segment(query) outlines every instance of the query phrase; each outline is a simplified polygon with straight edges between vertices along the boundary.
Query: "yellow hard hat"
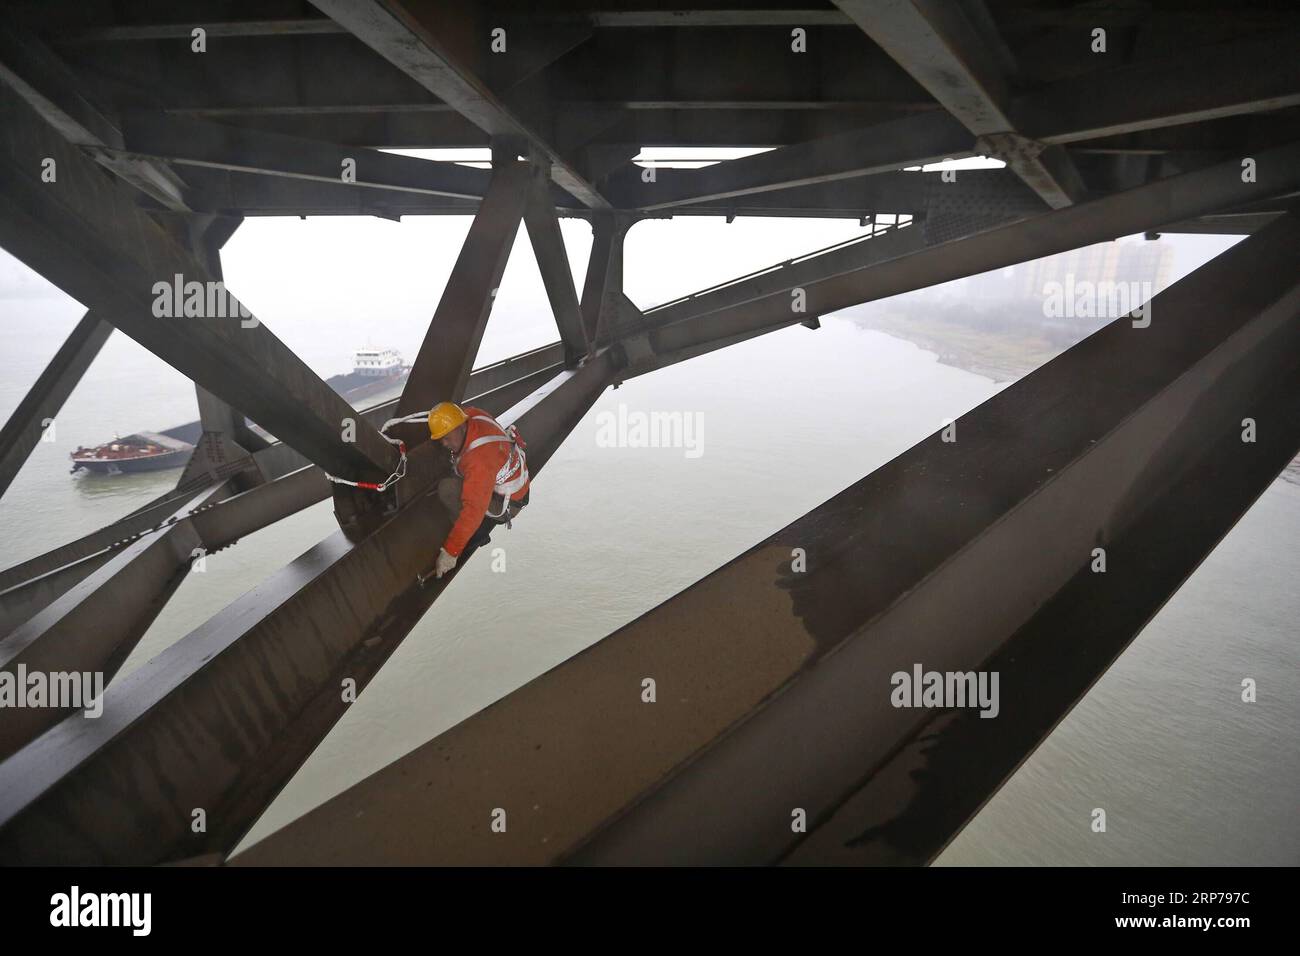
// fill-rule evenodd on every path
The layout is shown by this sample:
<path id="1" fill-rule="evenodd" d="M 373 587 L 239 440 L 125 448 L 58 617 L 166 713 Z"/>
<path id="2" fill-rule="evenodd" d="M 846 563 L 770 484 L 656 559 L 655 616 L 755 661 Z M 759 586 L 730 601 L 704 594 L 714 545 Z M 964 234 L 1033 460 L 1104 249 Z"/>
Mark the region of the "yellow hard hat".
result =
<path id="1" fill-rule="evenodd" d="M 456 403 L 442 402 L 435 406 L 429 413 L 428 421 L 431 437 L 435 439 L 441 439 L 464 423 L 468 419 L 465 413 Z"/>

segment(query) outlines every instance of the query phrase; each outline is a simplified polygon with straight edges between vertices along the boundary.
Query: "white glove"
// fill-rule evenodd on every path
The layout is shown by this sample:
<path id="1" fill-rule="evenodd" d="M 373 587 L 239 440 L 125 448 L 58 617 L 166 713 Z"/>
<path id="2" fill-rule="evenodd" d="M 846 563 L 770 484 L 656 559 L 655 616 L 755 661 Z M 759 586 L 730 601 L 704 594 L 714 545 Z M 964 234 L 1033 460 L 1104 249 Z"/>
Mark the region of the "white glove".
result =
<path id="1" fill-rule="evenodd" d="M 457 562 L 457 557 L 450 554 L 444 549 L 441 549 L 435 564 L 435 577 L 439 579 L 454 568 Z"/>

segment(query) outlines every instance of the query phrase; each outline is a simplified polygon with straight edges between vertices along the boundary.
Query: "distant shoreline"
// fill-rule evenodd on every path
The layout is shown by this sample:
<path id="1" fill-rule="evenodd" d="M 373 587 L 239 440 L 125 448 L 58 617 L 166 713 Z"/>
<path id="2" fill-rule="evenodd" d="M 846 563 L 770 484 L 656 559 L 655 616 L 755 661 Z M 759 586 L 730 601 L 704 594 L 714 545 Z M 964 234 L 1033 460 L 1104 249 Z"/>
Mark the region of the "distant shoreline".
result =
<path id="1" fill-rule="evenodd" d="M 1040 337 L 981 332 L 973 328 L 933 319 L 915 319 L 895 313 L 848 316 L 849 320 L 860 327 L 881 332 L 936 354 L 940 363 L 991 379 L 999 385 L 1012 383 L 1058 355 L 1062 351 Z M 1279 478 L 1300 486 L 1300 454 L 1280 473 Z"/>
<path id="2" fill-rule="evenodd" d="M 882 332 L 936 354 L 940 362 L 990 379 L 1000 384 L 1013 382 L 1056 356 L 1061 351 L 1042 338 L 981 332 L 973 328 L 936 319 L 916 319 L 896 313 L 853 315 L 850 320 L 861 327 Z"/>

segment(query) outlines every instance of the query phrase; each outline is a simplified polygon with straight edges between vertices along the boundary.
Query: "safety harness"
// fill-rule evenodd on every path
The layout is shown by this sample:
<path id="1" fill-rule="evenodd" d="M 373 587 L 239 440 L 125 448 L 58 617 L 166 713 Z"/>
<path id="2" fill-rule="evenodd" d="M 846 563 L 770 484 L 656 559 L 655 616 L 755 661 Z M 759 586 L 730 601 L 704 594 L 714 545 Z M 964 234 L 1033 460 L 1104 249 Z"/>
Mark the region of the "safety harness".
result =
<path id="1" fill-rule="evenodd" d="M 499 435 L 483 435 L 470 442 L 459 455 L 452 455 L 453 466 L 458 476 L 464 477 L 459 468 L 459 457 L 483 445 L 498 442 L 508 442 L 511 446 L 506 462 L 495 476 L 493 491 L 503 498 L 501 511 L 495 514 L 488 510 L 486 516 L 494 518 L 506 517 L 509 526 L 508 512 L 511 496 L 528 484 L 529 478 L 524 450 L 525 446 L 514 424 L 505 429 L 491 417 L 484 415 L 473 415 L 470 420 L 484 421 L 503 433 Z"/>
<path id="2" fill-rule="evenodd" d="M 508 516 L 510 497 L 526 485 L 529 479 L 524 450 L 526 446 L 514 425 L 504 428 L 489 416 L 475 415 L 470 419 L 487 422 L 503 434 L 480 436 L 468 444 L 460 454 L 464 454 L 486 444 L 496 442 L 509 442 L 511 446 L 507 460 L 495 477 L 493 491 L 503 498 L 502 510 L 498 514 L 486 513 L 492 519 L 506 516 L 509 527 Z M 407 450 L 405 442 L 387 435 L 388 428 L 401 424 L 427 422 L 429 410 L 386 421 L 379 430 L 382 437 L 399 450 L 399 461 L 393 473 L 380 483 L 354 481 L 326 474 L 326 478 L 333 483 L 382 492 L 406 476 Z M 452 463 L 457 475 L 464 478 L 459 469 L 459 455 L 452 455 Z"/>
<path id="3" fill-rule="evenodd" d="M 325 477 L 333 483 L 382 492 L 406 475 L 407 461 L 407 450 L 405 442 L 387 434 L 388 429 L 399 424 L 427 421 L 429 410 L 386 421 L 379 430 L 382 437 L 389 443 L 397 447 L 399 451 L 399 461 L 393 473 L 379 483 L 355 481 L 337 477 L 326 473 Z"/>

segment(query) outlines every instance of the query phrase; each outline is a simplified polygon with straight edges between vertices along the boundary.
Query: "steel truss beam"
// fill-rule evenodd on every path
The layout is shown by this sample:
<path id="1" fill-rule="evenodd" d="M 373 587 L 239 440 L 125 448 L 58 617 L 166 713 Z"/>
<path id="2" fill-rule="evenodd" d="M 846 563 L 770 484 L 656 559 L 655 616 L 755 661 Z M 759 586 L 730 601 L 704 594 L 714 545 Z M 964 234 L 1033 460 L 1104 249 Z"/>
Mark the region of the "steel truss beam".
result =
<path id="1" fill-rule="evenodd" d="M 684 9 L 666 10 L 650 9 L 617 11 L 595 10 L 590 15 L 592 21 L 600 27 L 611 28 L 682 27 L 698 28 L 776 26 L 852 26 L 852 21 L 840 11 L 819 9 L 803 9 L 793 6 L 783 10 L 723 9 Z"/>
<path id="2" fill-rule="evenodd" d="M 70 142 L 79 146 L 119 177 L 164 208 L 183 212 L 188 210 L 184 182 L 167 169 L 149 161 L 114 155 L 111 151 L 122 146 L 121 132 L 83 96 L 80 82 L 74 73 L 33 35 L 10 22 L 0 20 L 0 81 L 25 101 Z"/>
<path id="3" fill-rule="evenodd" d="M 231 490 L 241 490 L 265 480 L 249 452 L 265 448 L 270 443 L 247 427 L 244 413 L 196 383 L 195 388 L 201 432 L 175 490 L 182 495 L 189 489 L 223 481 L 229 477 Z M 244 220 L 240 217 L 192 216 L 179 223 L 169 223 L 177 232 L 184 225 L 185 241 L 179 242 L 218 280 L 225 282 L 220 250 Z"/>
<path id="4" fill-rule="evenodd" d="M 666 326 L 689 318 L 708 314 L 802 287 L 827 278 L 918 252 L 924 247 L 923 230 L 914 222 L 904 225 L 875 225 L 861 237 L 821 252 L 793 258 L 759 271 L 751 277 L 731 281 L 646 310 L 645 317 L 652 326 Z M 799 313 L 799 321 L 807 317 L 807 313 Z"/>
<path id="5" fill-rule="evenodd" d="M 926 113 L 720 163 L 693 171 L 675 170 L 660 184 L 658 177 L 646 183 L 640 168 L 630 166 L 612 176 L 608 188 L 612 200 L 621 208 L 634 208 L 646 211 L 664 210 L 695 203 L 712 203 L 743 196 L 864 176 L 973 154 L 974 137 L 953 117 L 938 112 Z"/>
<path id="6" fill-rule="evenodd" d="M 190 512 L 222 496 L 222 488 L 201 493 L 180 509 L 165 528 L 126 547 L 0 642 L 0 670 L 16 674 L 20 666 L 30 673 L 53 674 L 99 672 L 107 684 L 182 581 L 193 554 L 202 552 L 202 541 L 187 523 L 178 521 Z M 6 709 L 6 719 L 0 723 L 0 761 L 67 715 L 67 711 L 52 706 Z"/>
<path id="7" fill-rule="evenodd" d="M 736 27 L 801 25 L 806 26 L 852 26 L 851 21 L 841 12 L 812 9 L 790 9 L 777 11 L 684 10 L 596 11 L 574 14 L 572 19 L 585 21 L 602 28 L 653 27 Z M 347 32 L 331 20 L 319 18 L 285 18 L 272 20 L 213 22 L 206 27 L 209 37 L 253 37 L 297 35 L 323 35 Z M 191 24 L 156 23 L 92 28 L 60 35 L 60 43 L 111 43 L 163 39 L 190 39 Z M 538 24 L 544 25 L 547 20 L 537 17 Z"/>
<path id="8" fill-rule="evenodd" d="M 181 502 L 173 492 L 168 492 L 149 504 L 96 531 L 37 556 L 0 571 L 0 607 L 7 621 L 12 599 L 11 590 L 57 571 L 63 573 L 87 558 L 98 555 L 108 556 L 111 551 L 128 543 L 139 535 L 160 525 L 174 512 Z M 0 622 L 0 633 L 6 633 L 8 628 Z"/>
<path id="9" fill-rule="evenodd" d="M 399 221 L 403 215 L 473 215 L 481 201 L 475 199 L 456 199 L 406 191 L 397 191 L 380 188 L 357 188 L 350 184 L 320 180 L 274 176 L 248 172 L 227 172 L 191 166 L 185 172 L 191 187 L 190 195 L 195 208 L 214 213 L 236 212 L 245 216 L 275 216 L 364 215 Z"/>
<path id="10" fill-rule="evenodd" d="M 580 17 L 518 15 L 500 9 L 435 11 L 427 21 L 459 66 L 479 80 L 508 111 L 542 131 L 555 120 L 555 145 L 565 146 L 564 123 L 577 110 L 772 110 L 832 112 L 869 118 L 893 112 L 935 108 L 923 90 L 886 57 L 871 49 L 864 52 L 852 27 L 814 38 L 817 69 L 803 70 L 773 39 L 773 31 L 758 24 L 724 32 L 708 30 L 646 32 L 596 31 Z M 69 42 L 57 27 L 42 30 L 74 69 L 120 111 L 139 105 L 212 117 L 302 117 L 352 114 L 433 119 L 433 115 L 456 116 L 455 108 L 350 35 L 211 43 L 205 56 L 212 69 L 190 72 L 188 42 L 93 45 Z M 506 29 L 510 46 L 504 54 L 490 52 L 491 28 Z M 547 94 L 540 114 L 527 109 L 535 84 Z M 725 130 L 737 128 L 721 113 L 711 120 Z M 797 68 L 755 69 L 755 64 Z M 396 145 L 371 138 L 373 145 Z M 152 82 L 164 74 L 167 85 Z"/>
<path id="11" fill-rule="evenodd" d="M 530 191 L 524 216 L 528 234 L 565 350 L 565 364 L 571 367 L 587 354 L 589 346 L 580 306 L 555 208 L 551 203 L 548 180 L 537 169 Z"/>
<path id="12" fill-rule="evenodd" d="M 1138 131 L 1206 121 L 1227 116 L 1275 110 L 1300 104 L 1300 37 L 1277 34 L 1185 51 L 1175 59 L 1144 63 L 1058 82 L 1036 92 L 1022 95 L 1013 100 L 1009 110 L 1018 130 L 1043 143 L 1064 144 Z"/>
<path id="13" fill-rule="evenodd" d="M 389 471 L 397 458 L 394 449 L 372 428 L 362 425 L 353 444 L 341 441 L 341 420 L 352 413 L 350 407 L 254 317 L 155 317 L 158 283 L 170 288 L 175 276 L 214 289 L 212 275 L 190 256 L 112 180 L 32 112 L 25 103 L 7 102 L 0 128 L 0 242 L 23 261 L 203 387 L 228 402 L 335 474 L 356 478 Z M 55 182 L 41 181 L 48 160 L 54 163 Z M 238 308 L 231 296 L 219 296 L 227 309 Z"/>
<path id="14" fill-rule="evenodd" d="M 440 401 L 456 400 L 466 392 L 472 366 L 530 194 L 531 168 L 527 163 L 507 159 L 495 165 L 490 186 L 466 237 L 398 403 L 399 417 L 428 409 Z M 428 440 L 427 430 L 422 431 L 418 440 Z"/>
<path id="15" fill-rule="evenodd" d="M 659 607 L 283 828 L 234 859 L 252 865 L 625 863 L 912 862 L 928 859 L 1094 679 L 1300 445 L 1300 290 L 1291 266 L 1300 254 L 1300 223 L 1292 220 L 1244 242 L 1154 299 L 1149 328 L 1122 318 L 957 420 L 953 443 L 937 433 Z M 966 720 L 965 736 L 944 732 L 942 763 L 922 738 L 951 714 L 893 707 L 891 675 L 921 661 L 927 670 L 974 671 L 1015 651 L 1033 652 L 1033 663 L 1004 673 L 999 720 Z M 1226 493 L 1187 551 L 1179 511 L 1160 502 L 1181 484 L 1204 502 Z M 1240 416 L 1253 413 L 1272 436 L 1267 448 L 1240 442 Z M 509 832 L 482 839 L 483 807 L 510 811 Z M 634 690 L 647 675 L 660 687 L 653 715 Z M 1111 574 L 1091 576 L 1092 548 L 1108 549 Z M 812 833 L 792 833 L 791 808 L 805 808 Z M 1140 604 L 1105 611 L 1111 598 L 1140 597 Z M 1080 600 L 1077 581 L 1104 579 Z M 969 756 L 951 754 L 965 740 L 976 747 Z M 1069 674 L 1042 677 L 1065 661 Z M 806 556 L 806 569 L 795 569 L 796 548 Z M 934 769 L 934 784 L 914 772 Z"/>
<path id="16" fill-rule="evenodd" d="M 0 431 L 0 497 L 4 494 L 32 450 L 39 442 L 48 422 L 52 421 L 98 353 L 112 331 L 112 326 L 93 313 L 87 312 L 69 335 Z"/>
<path id="17" fill-rule="evenodd" d="M 160 23 L 123 25 L 87 28 L 60 34 L 57 39 L 59 44 L 66 45 L 131 42 L 158 40 L 190 40 L 195 25 L 202 25 L 209 38 L 275 37 L 333 35 L 347 33 L 343 27 L 325 17 L 289 18 L 265 20 L 218 21 L 210 20 L 200 24 L 186 23 Z"/>
<path id="18" fill-rule="evenodd" d="M 1288 357 L 1300 354 L 1294 303 L 1288 331 L 1273 335 L 1266 354 L 1257 349 L 1245 357 L 1222 355 L 1213 399 L 1202 399 L 1181 427 L 1169 428 L 1166 420 L 1149 427 L 1147 450 L 1169 440 L 1133 492 L 1133 507 L 1147 506 L 1122 529 L 1113 528 L 1106 554 L 1120 557 L 1124 566 L 1099 575 L 1083 568 L 981 667 L 1000 674 L 1002 692 L 1000 720 L 984 720 L 969 712 L 929 721 L 876 769 L 867 783 L 840 804 L 783 862 L 795 865 L 923 864 L 932 860 L 1018 768 L 1022 759 L 1049 735 L 1071 703 L 1077 702 L 1216 546 L 1300 448 L 1300 368 L 1293 363 L 1280 379 L 1276 371 Z M 1260 414 L 1268 429 L 1253 447 L 1242 443 L 1240 408 Z M 1173 479 L 1169 472 L 1176 462 L 1184 474 Z M 1150 494 L 1157 482 L 1164 486 L 1158 497 Z M 1203 452 L 1193 467 L 1183 467 Z"/>
<path id="19" fill-rule="evenodd" d="M 449 4 L 438 4 L 432 19 L 428 9 L 418 10 L 396 0 L 311 0 L 314 5 L 394 65 L 491 136 L 528 144 L 551 161 L 551 179 L 589 208 L 608 208 L 608 202 L 543 136 L 513 113 L 465 63 L 466 50 L 453 51 L 447 39 L 463 32 L 472 13 L 465 8 L 452 10 Z M 468 42 L 486 44 L 490 41 L 485 32 Z"/>
<path id="20" fill-rule="evenodd" d="M 835 0 L 837 6 L 854 19 L 861 29 L 978 138 L 977 151 L 1003 159 L 1051 208 L 1062 208 L 1082 199 L 1084 188 L 1072 161 L 1061 147 L 1048 147 L 1019 136 L 1006 112 L 1009 95 L 1007 75 L 1013 65 L 998 62 L 996 39 L 981 34 L 980 25 L 990 21 L 985 10 L 983 19 L 968 16 L 975 4 L 956 4 L 942 0 L 890 0 L 884 3 L 867 0 Z"/>
<path id="21" fill-rule="evenodd" d="M 187 172 L 195 207 L 217 212 L 235 210 L 249 216 L 284 215 L 371 215 L 395 220 L 404 215 L 473 215 L 479 204 L 474 200 L 456 200 L 376 189 L 357 190 L 343 184 L 235 173 L 227 175 L 191 167 Z M 885 172 L 879 174 L 743 195 L 719 200 L 673 206 L 659 215 L 684 216 L 775 216 L 861 219 L 878 213 L 922 215 L 926 211 L 927 181 L 941 175 L 937 172 Z M 1006 169 L 963 170 L 956 182 L 944 183 L 944 194 L 959 203 L 997 207 L 1008 201 L 1022 206 L 1023 183 Z M 672 192 L 689 187 L 691 170 L 656 169 L 657 180 Z M 596 218 L 600 215 L 568 206 L 555 207 L 561 217 Z M 621 197 L 635 204 L 635 194 Z"/>
<path id="22" fill-rule="evenodd" d="M 1160 61 L 1063 81 L 1040 91 L 1010 98 L 997 64 L 967 65 L 955 39 L 931 31 L 925 56 L 918 47 L 926 22 L 909 0 L 889 5 L 911 23 L 897 38 L 885 33 L 873 4 L 865 20 L 904 58 L 910 56 L 915 73 L 962 122 L 945 113 L 921 114 L 782 147 L 769 152 L 674 175 L 663 184 L 641 182 L 639 169 L 620 170 L 606 189 L 617 207 L 650 210 L 722 200 L 809 183 L 826 182 L 984 152 L 1002 157 L 1032 185 L 1059 205 L 1083 188 L 1069 156 L 1054 146 L 1095 138 L 1300 104 L 1300 52 L 1289 38 L 1275 37 L 1208 48 L 1175 64 Z M 946 4 L 926 3 L 925 8 L 953 34 L 962 32 L 949 21 L 961 20 Z"/>
<path id="23" fill-rule="evenodd" d="M 164 161 L 170 164 L 293 179 L 442 198 L 480 199 L 487 190 L 489 172 L 453 163 L 442 163 L 354 146 L 346 146 L 175 115 L 136 112 L 124 118 L 122 156 Z M 356 179 L 347 181 L 343 177 L 348 160 Z"/>
<path id="24" fill-rule="evenodd" d="M 357 190 L 343 184 L 240 173 L 223 174 L 191 167 L 186 171 L 195 207 L 216 212 L 235 210 L 246 216 L 287 215 L 372 215 L 395 220 L 404 215 L 474 215 L 478 200 L 457 200 L 379 189 Z M 889 172 L 751 194 L 732 198 L 673 206 L 668 215 L 832 217 L 860 219 L 875 212 L 921 214 L 925 207 L 925 181 L 939 173 Z M 1018 187 L 1022 184 L 1006 170 L 964 170 L 956 182 L 944 184 L 956 197 L 966 193 L 969 183 L 1005 181 Z M 657 180 L 673 192 L 684 174 L 683 188 L 689 185 L 690 170 L 656 169 Z M 556 205 L 556 213 L 563 217 L 593 218 L 593 213 L 567 205 Z M 635 204 L 636 196 L 626 192 L 622 196 Z"/>
<path id="25" fill-rule="evenodd" d="M 869 219 L 878 213 L 921 215 L 925 209 L 925 179 L 940 174 L 894 171 L 862 177 L 843 179 L 713 201 L 674 206 L 669 212 L 672 217 L 702 215 L 747 217 L 752 216 L 781 216 L 815 218 L 840 218 Z M 962 192 L 974 177 L 986 179 L 991 175 L 1004 179 L 1008 175 L 1004 170 L 971 170 L 951 186 Z M 655 176 L 659 182 L 669 184 L 681 170 L 659 167 Z"/>

